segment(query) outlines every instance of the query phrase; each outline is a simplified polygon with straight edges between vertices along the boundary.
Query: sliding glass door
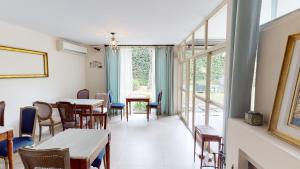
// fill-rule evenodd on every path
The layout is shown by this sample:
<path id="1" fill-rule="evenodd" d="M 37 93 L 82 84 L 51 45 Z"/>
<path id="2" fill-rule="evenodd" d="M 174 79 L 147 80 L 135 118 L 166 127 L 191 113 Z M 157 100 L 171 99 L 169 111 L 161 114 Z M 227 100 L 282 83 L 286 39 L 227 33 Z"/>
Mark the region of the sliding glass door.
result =
<path id="1" fill-rule="evenodd" d="M 224 94 L 225 72 L 225 61 L 226 53 L 225 55 L 226 32 L 227 6 L 225 3 L 217 12 L 202 25 L 188 36 L 185 41 L 177 46 L 179 47 L 180 73 L 181 86 L 179 91 L 181 103 L 180 108 L 180 117 L 192 133 L 196 125 L 209 125 L 217 130 L 221 134 L 223 134 L 224 116 Z"/>

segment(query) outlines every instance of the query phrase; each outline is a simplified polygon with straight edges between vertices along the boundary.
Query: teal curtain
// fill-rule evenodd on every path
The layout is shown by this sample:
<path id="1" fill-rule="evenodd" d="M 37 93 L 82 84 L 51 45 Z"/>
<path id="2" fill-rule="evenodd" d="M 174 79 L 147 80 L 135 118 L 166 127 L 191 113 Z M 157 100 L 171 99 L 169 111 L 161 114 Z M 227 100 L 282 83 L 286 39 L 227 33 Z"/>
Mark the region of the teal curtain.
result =
<path id="1" fill-rule="evenodd" d="M 110 47 L 106 47 L 105 49 L 106 59 L 105 58 L 106 64 L 106 68 L 107 86 L 107 91 L 110 91 L 112 94 L 112 102 L 119 102 L 120 88 L 120 66 L 119 51 L 113 52 Z"/>
<path id="2" fill-rule="evenodd" d="M 156 94 L 158 94 L 160 90 L 161 92 L 162 90 L 162 114 L 165 115 L 175 115 L 174 108 L 174 100 L 173 96 L 174 90 L 174 73 L 173 75 L 174 69 L 174 54 L 173 47 L 168 46 L 166 47 L 156 47 L 155 52 L 155 82 Z"/>
<path id="3" fill-rule="evenodd" d="M 259 24 L 260 18 L 261 0 L 232 0 L 230 5 L 231 11 L 231 24 L 230 22 L 231 32 L 227 39 L 228 43 L 227 54 L 227 72 L 225 102 L 225 111 L 226 115 L 225 124 L 225 146 L 226 144 L 227 130 L 228 122 L 228 118 L 244 118 L 244 113 L 250 110 L 251 106 L 252 80 L 253 82 L 254 67 L 259 36 Z"/>

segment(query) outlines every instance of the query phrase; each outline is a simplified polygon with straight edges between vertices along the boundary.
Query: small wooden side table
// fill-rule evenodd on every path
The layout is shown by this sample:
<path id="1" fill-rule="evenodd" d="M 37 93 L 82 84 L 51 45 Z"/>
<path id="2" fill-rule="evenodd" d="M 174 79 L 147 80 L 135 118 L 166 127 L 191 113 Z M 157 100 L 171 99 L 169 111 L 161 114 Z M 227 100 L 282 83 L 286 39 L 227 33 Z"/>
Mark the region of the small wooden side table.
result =
<path id="1" fill-rule="evenodd" d="M 129 96 L 131 97 L 127 97 L 126 100 L 126 118 L 128 123 L 128 114 L 130 110 L 130 115 L 131 113 L 131 102 L 146 102 L 147 104 L 148 105 L 149 105 L 150 101 L 150 97 L 146 96 Z M 145 107 L 147 110 L 147 120 L 149 123 L 149 116 L 150 112 L 147 107 L 147 106 Z M 130 105 L 130 109 L 129 107 Z"/>
<path id="2" fill-rule="evenodd" d="M 215 166 L 203 166 L 203 160 L 204 146 L 205 142 L 209 142 L 207 143 L 213 142 L 217 142 L 218 144 L 218 150 L 222 149 L 221 148 L 221 144 L 222 138 L 216 130 L 210 126 L 206 125 L 199 125 L 195 127 L 194 140 L 194 160 L 195 162 L 196 146 L 197 136 L 200 138 L 201 142 L 201 154 L 199 155 L 200 159 L 200 169 L 202 169 L 202 167 L 213 167 L 217 168 L 216 164 L 215 162 Z"/>

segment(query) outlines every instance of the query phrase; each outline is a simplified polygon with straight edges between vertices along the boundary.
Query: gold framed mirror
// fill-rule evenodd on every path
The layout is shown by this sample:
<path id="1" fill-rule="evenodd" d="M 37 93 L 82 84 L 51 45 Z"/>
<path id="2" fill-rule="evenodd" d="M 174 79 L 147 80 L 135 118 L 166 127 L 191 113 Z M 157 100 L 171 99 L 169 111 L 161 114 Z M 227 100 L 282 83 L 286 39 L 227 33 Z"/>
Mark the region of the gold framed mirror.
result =
<path id="1" fill-rule="evenodd" d="M 47 77 L 49 76 L 48 65 L 48 54 L 45 52 L 38 51 L 19 48 L 4 46 L 0 46 L 0 79 L 11 78 L 38 78 Z"/>

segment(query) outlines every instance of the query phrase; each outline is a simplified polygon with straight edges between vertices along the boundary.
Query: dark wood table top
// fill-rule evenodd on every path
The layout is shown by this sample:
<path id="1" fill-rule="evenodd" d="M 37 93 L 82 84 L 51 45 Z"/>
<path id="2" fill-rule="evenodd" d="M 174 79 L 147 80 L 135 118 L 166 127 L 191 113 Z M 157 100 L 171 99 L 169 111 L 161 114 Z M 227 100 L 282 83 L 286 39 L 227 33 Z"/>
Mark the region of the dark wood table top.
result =
<path id="1" fill-rule="evenodd" d="M 150 97 L 149 96 L 141 95 L 137 95 L 135 96 L 130 96 L 126 97 L 126 102 L 135 101 L 142 101 L 149 102 L 150 101 Z"/>

